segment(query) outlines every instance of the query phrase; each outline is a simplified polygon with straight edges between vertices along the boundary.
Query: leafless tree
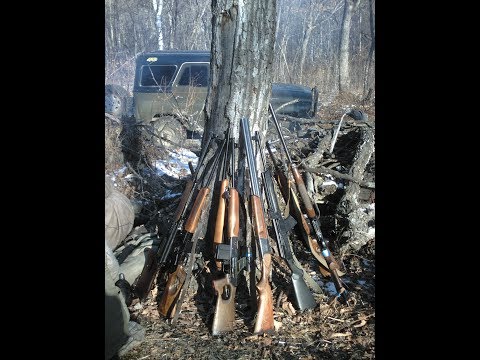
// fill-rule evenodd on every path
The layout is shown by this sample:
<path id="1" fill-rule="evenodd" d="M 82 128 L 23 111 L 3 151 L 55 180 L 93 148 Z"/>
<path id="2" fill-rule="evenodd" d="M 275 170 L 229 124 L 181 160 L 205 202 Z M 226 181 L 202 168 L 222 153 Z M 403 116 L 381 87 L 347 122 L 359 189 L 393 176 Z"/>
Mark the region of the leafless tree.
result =
<path id="1" fill-rule="evenodd" d="M 274 65 L 273 82 L 290 82 L 310 86 L 317 86 L 321 92 L 334 94 L 339 90 L 339 86 L 348 87 L 347 91 L 366 94 L 374 90 L 375 40 L 375 1 L 345 0 L 277 0 L 277 7 L 276 45 L 273 57 Z M 105 0 L 105 46 L 106 82 L 113 82 L 123 86 L 133 83 L 134 58 L 138 52 L 166 49 L 193 49 L 206 50 L 211 49 L 212 23 L 211 0 Z"/>
<path id="2" fill-rule="evenodd" d="M 162 15 L 163 5 L 163 0 L 153 0 L 153 5 L 155 12 L 155 17 L 156 21 L 155 22 L 158 41 L 158 50 L 163 50 L 164 46 L 163 41 L 162 18 L 161 13 Z"/>
<path id="3" fill-rule="evenodd" d="M 339 47 L 339 83 L 338 81 L 339 88 L 339 92 L 348 91 L 350 86 L 349 60 L 350 50 L 350 31 L 352 24 L 352 17 L 359 4 L 361 0 L 345 0 L 343 17 L 341 31 Z"/>
<path id="4" fill-rule="evenodd" d="M 370 74 L 371 70 L 375 52 L 375 23 L 374 8 L 373 4 L 374 0 L 369 0 L 369 17 L 370 29 L 371 43 L 369 51 L 368 58 L 365 64 L 364 85 L 363 89 L 364 91 L 364 96 L 368 96 L 370 87 L 369 88 L 369 84 Z"/>

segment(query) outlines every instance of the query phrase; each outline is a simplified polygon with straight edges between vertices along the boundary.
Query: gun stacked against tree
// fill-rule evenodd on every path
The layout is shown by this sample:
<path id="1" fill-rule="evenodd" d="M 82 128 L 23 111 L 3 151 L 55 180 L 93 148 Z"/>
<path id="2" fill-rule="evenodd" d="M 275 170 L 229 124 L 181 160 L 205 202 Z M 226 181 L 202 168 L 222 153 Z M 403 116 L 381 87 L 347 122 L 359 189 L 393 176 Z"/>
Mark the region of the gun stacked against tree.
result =
<path id="1" fill-rule="evenodd" d="M 226 198 L 228 198 L 226 236 L 229 244 L 222 243 L 217 245 L 216 250 L 216 259 L 223 260 L 222 265 L 225 276 L 213 281 L 213 285 L 217 295 L 216 307 L 212 327 L 212 334 L 217 335 L 234 330 L 235 318 L 235 302 L 236 288 L 238 284 L 238 274 L 244 269 L 249 270 L 248 265 L 249 263 L 247 255 L 239 258 L 240 253 L 239 246 L 239 228 L 240 214 L 239 195 L 235 185 L 235 143 L 232 137 L 231 141 L 230 158 L 230 185 Z M 246 253 L 249 253 L 247 249 Z"/>
<path id="2" fill-rule="evenodd" d="M 140 301 L 144 301 L 152 288 L 153 282 L 159 272 L 161 267 L 165 266 L 178 232 L 182 229 L 186 213 L 194 193 L 194 188 L 197 182 L 198 175 L 204 164 L 204 160 L 213 137 L 210 133 L 207 142 L 200 155 L 194 175 L 187 183 L 181 197 L 175 216 L 174 221 L 169 230 L 167 240 L 162 243 L 157 252 L 150 250 L 146 257 L 146 261 L 141 273 L 138 278 L 134 287 L 134 292 Z"/>
<path id="3" fill-rule="evenodd" d="M 286 176 L 280 161 L 276 159 L 274 154 L 268 141 L 267 140 L 266 146 L 274 165 L 275 171 L 280 187 L 283 196 L 285 201 L 292 211 L 294 217 L 297 221 L 297 223 L 302 225 L 300 229 L 300 232 L 306 244 L 311 250 L 313 255 L 320 263 L 319 269 L 323 276 L 329 277 L 331 276 L 326 259 L 322 256 L 320 248 L 316 239 L 314 239 L 311 235 L 310 227 L 304 217 L 300 207 L 300 203 L 296 194 L 298 192 L 294 181 L 289 181 Z M 343 276 L 344 274 L 341 270 L 337 269 L 337 276 Z"/>
<path id="4" fill-rule="evenodd" d="M 214 254 L 218 245 L 223 243 L 224 233 L 225 214 L 226 206 L 226 202 L 228 194 L 227 190 L 229 185 L 229 181 L 227 177 L 227 170 L 229 154 L 228 143 L 224 155 L 221 168 L 220 169 L 220 180 L 217 213 L 214 232 L 213 245 Z M 222 270 L 222 263 L 220 260 L 216 260 L 215 262 L 217 270 L 220 271 Z M 229 131 L 228 129 L 227 134 L 228 141 L 230 141 L 229 136 Z"/>
<path id="5" fill-rule="evenodd" d="M 206 201 L 210 193 L 210 186 L 217 168 L 220 157 L 224 150 L 228 138 L 225 138 L 220 148 L 215 156 L 214 162 L 209 170 L 210 172 L 208 177 L 205 182 L 205 175 L 203 185 L 198 192 L 196 198 L 184 227 L 186 233 L 182 243 L 183 247 L 181 253 L 176 256 L 172 266 L 176 266 L 175 270 L 169 274 L 165 289 L 160 300 L 158 307 L 158 312 L 165 317 L 171 318 L 175 312 L 175 304 L 177 301 L 179 293 L 193 268 L 188 268 L 186 273 L 183 264 L 189 256 L 186 256 L 189 251 L 192 258 L 195 256 L 195 251 L 198 235 L 196 232 L 201 215 Z M 193 241 L 191 249 L 189 249 L 189 245 Z M 207 172 L 205 170 L 202 176 Z"/>
<path id="6" fill-rule="evenodd" d="M 339 266 L 328 247 L 321 231 L 319 218 L 314 209 L 302 177 L 298 169 L 292 161 L 272 105 L 269 103 L 269 110 L 272 116 L 272 120 L 278 132 L 287 160 L 288 167 L 292 174 L 303 204 L 311 226 L 317 240 L 320 245 L 320 249 L 316 246 L 311 247 L 312 252 L 317 252 L 320 250 L 322 255 L 325 259 L 337 292 L 337 296 L 342 296 L 346 301 L 346 291 L 341 282 L 338 274 Z"/>
<path id="7" fill-rule="evenodd" d="M 257 143 L 261 157 L 264 170 L 262 174 L 262 178 L 264 186 L 266 198 L 269 210 L 268 213 L 272 223 L 280 257 L 284 259 L 292 272 L 291 276 L 297 307 L 302 311 L 316 306 L 316 302 L 313 296 L 309 290 L 303 278 L 304 274 L 304 270 L 300 267 L 296 265 L 294 258 L 294 253 L 288 238 L 289 232 L 295 226 L 296 222 L 290 215 L 285 219 L 282 216 L 278 203 L 274 188 L 273 178 L 271 173 L 267 166 L 263 151 L 261 148 L 260 134 L 256 131 L 255 139 Z"/>
<path id="8" fill-rule="evenodd" d="M 271 267 L 271 255 L 272 251 L 268 239 L 268 231 L 266 226 L 260 190 L 251 137 L 249 121 L 248 118 L 242 118 L 240 122 L 249 171 L 250 185 L 250 205 L 251 205 L 253 233 L 260 253 L 261 269 L 261 277 L 256 286 L 258 295 L 257 304 L 257 317 L 254 329 L 254 334 L 260 334 L 274 331 L 272 290 L 270 284 L 269 279 Z"/>

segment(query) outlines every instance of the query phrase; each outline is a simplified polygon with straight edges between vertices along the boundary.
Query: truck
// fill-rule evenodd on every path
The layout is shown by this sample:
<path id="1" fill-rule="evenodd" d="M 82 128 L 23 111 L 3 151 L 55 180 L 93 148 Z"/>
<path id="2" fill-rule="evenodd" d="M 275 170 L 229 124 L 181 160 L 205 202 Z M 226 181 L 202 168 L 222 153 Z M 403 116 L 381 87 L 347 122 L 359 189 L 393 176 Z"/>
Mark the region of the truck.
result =
<path id="1" fill-rule="evenodd" d="M 136 57 L 134 83 L 131 97 L 124 88 L 114 84 L 106 84 L 105 89 L 105 112 L 120 118 L 127 116 L 133 116 L 136 121 L 153 125 L 159 137 L 164 139 L 173 141 L 180 138 L 190 138 L 201 135 L 205 123 L 204 114 L 204 109 L 210 78 L 210 52 L 197 50 L 163 50 L 143 53 Z M 300 85 L 283 83 L 271 83 L 271 104 L 277 110 L 277 114 L 283 114 L 295 117 L 310 118 L 315 116 L 318 106 L 318 92 L 316 87 L 312 88 Z"/>

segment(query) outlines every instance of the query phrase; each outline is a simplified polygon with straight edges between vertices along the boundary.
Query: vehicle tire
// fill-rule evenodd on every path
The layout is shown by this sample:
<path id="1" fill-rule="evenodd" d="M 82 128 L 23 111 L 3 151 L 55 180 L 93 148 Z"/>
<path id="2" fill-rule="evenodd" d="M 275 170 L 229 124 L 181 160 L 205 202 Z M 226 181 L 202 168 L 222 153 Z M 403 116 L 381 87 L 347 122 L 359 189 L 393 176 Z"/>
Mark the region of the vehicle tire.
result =
<path id="1" fill-rule="evenodd" d="M 175 117 L 171 116 L 165 116 L 157 118 L 152 123 L 153 127 L 159 144 L 165 147 L 179 146 L 183 147 L 186 140 L 186 130 L 182 125 Z"/>
<path id="2" fill-rule="evenodd" d="M 120 86 L 111 84 L 105 86 L 105 112 L 113 115 L 118 118 L 122 118 L 126 113 L 126 108 L 127 108 L 126 104 L 128 97 L 128 92 Z"/>

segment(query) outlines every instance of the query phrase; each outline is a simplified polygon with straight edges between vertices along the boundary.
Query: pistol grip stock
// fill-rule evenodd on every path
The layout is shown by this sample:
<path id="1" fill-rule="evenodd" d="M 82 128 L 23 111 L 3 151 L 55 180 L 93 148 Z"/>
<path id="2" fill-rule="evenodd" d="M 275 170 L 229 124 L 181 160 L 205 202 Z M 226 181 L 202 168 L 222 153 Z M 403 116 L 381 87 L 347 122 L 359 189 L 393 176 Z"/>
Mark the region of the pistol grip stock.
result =
<path id="1" fill-rule="evenodd" d="M 186 273 L 183 266 L 179 265 L 175 271 L 169 275 L 165 289 L 163 293 L 157 309 L 160 314 L 165 317 L 169 318 L 173 312 L 173 305 L 176 301 L 186 278 Z"/>
<path id="2" fill-rule="evenodd" d="M 273 306 L 273 301 L 272 290 L 269 281 L 269 272 L 271 261 L 271 254 L 266 254 L 262 260 L 262 276 L 260 280 L 256 285 L 258 296 L 258 302 L 257 317 L 254 328 L 254 334 L 273 333 L 274 331 Z"/>
<path id="3" fill-rule="evenodd" d="M 229 275 L 227 274 L 224 278 L 218 279 L 213 281 L 213 286 L 217 295 L 216 307 L 212 327 L 212 335 L 219 335 L 234 330 L 235 324 L 235 301 L 236 287 L 231 284 Z M 228 298 L 224 297 L 228 291 Z"/>

